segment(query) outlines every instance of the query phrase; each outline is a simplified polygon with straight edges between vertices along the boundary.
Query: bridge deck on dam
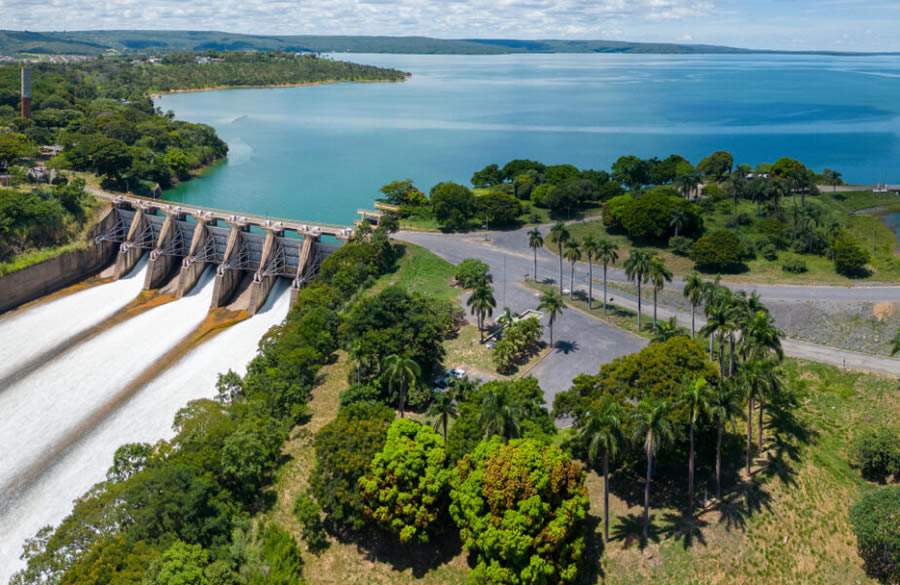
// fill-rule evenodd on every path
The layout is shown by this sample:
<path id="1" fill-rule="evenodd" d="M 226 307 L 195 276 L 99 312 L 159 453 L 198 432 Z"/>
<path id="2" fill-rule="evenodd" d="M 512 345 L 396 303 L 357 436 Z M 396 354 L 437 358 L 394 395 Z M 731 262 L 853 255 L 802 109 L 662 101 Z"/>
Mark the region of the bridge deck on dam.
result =
<path id="1" fill-rule="evenodd" d="M 322 236 L 344 241 L 352 236 L 353 228 L 346 226 L 268 218 L 138 197 L 102 194 L 114 204 L 97 239 L 98 244 L 118 246 L 113 275 L 118 279 L 130 272 L 145 253 L 150 253 L 144 289 L 157 289 L 169 284 L 179 298 L 192 289 L 207 266 L 216 266 L 216 279 L 212 307 L 226 306 L 239 296 L 247 301 L 247 309 L 253 314 L 263 305 L 276 279 L 289 278 L 295 291 L 315 273 L 321 260 L 337 247 L 322 242 Z"/>

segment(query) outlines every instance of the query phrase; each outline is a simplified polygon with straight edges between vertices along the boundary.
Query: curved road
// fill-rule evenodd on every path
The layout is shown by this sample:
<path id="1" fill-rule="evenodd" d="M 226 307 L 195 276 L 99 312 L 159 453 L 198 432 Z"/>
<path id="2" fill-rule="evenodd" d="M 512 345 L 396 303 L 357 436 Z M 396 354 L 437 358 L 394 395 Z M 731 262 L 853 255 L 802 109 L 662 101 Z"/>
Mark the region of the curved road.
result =
<path id="1" fill-rule="evenodd" d="M 478 258 L 488 263 L 493 273 L 498 309 L 507 306 L 516 311 L 536 308 L 538 294 L 521 283 L 534 272 L 533 256 L 528 246 L 527 228 L 505 232 L 480 232 L 472 234 L 449 234 L 401 231 L 395 237 L 424 247 L 452 263 L 457 263 L 466 258 Z M 569 387 L 571 380 L 579 373 L 596 373 L 601 365 L 619 356 L 637 351 L 647 343 L 645 339 L 611 326 L 578 310 L 567 310 L 556 327 L 557 349 L 532 371 L 546 391 L 548 403 L 556 393 Z M 757 290 L 764 300 L 795 301 L 825 300 L 841 302 L 900 302 L 900 287 L 892 286 L 855 287 L 730 284 L 734 289 Z M 786 353 L 791 356 L 853 369 L 900 377 L 900 360 L 848 351 L 798 340 L 786 339 L 783 343 Z M 538 252 L 538 277 L 558 275 L 559 261 L 557 256 L 541 248 Z M 690 323 L 690 313 L 660 305 L 660 317 L 676 316 L 681 323 Z M 587 264 L 583 262 L 576 274 L 576 289 L 587 289 Z M 615 304 L 636 310 L 636 299 L 617 291 Z M 610 281 L 627 282 L 623 270 L 609 269 Z M 595 296 L 602 293 L 595 265 Z M 702 315 L 697 316 L 698 328 L 702 321 Z M 676 279 L 673 285 L 679 287 L 683 284 Z"/>

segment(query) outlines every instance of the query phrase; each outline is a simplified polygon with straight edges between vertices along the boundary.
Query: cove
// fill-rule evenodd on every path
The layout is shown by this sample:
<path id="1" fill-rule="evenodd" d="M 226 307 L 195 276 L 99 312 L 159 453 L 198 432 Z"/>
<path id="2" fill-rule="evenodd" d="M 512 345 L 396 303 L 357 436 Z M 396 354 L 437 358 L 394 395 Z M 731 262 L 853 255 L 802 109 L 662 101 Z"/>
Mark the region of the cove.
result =
<path id="1" fill-rule="evenodd" d="M 650 157 L 679 153 L 695 161 L 720 148 L 734 153 L 737 160 L 753 164 L 791 155 L 819 171 L 826 166 L 841 171 L 850 183 L 900 182 L 900 56 L 850 57 L 770 55 L 561 55 L 453 56 L 354 54 L 337 58 L 402 69 L 414 75 L 405 83 L 340 84 L 293 88 L 231 90 L 161 96 L 156 105 L 182 119 L 211 124 L 231 147 L 228 161 L 164 194 L 167 199 L 212 207 L 336 223 L 353 221 L 357 207 L 370 206 L 381 185 L 397 178 L 412 178 L 423 190 L 442 180 L 468 182 L 472 172 L 491 162 L 502 163 L 513 158 L 532 158 L 548 163 L 569 162 L 586 168 L 607 168 L 622 153 Z"/>

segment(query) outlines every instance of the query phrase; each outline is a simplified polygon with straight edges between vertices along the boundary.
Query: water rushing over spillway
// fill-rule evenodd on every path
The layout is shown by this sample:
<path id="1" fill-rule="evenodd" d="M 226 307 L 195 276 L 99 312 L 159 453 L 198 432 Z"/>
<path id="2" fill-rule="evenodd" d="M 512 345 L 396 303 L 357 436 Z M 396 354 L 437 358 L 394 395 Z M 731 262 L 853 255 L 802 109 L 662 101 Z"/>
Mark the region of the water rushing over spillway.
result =
<path id="1" fill-rule="evenodd" d="M 29 309 L 14 313 L 0 320 L 0 380 L 13 374 L 31 359 L 53 349 L 58 345 L 101 322 L 129 303 L 141 291 L 147 267 L 147 260 L 145 256 L 128 276 L 115 282 L 93 287 Z M 0 386 L 0 394 L 5 389 Z"/>
<path id="2" fill-rule="evenodd" d="M 105 476 L 116 447 L 127 442 L 153 442 L 170 436 L 173 415 L 191 400 L 214 395 L 216 375 L 231 368 L 241 373 L 255 352 L 262 334 L 285 318 L 291 301 L 287 282 L 278 281 L 261 313 L 229 328 L 192 350 L 173 366 L 130 395 L 122 395 L 146 368 L 187 337 L 206 318 L 214 282 L 214 272 L 209 269 L 189 296 L 151 309 L 90 339 L 0 392 L 0 409 L 6 422 L 0 429 L 0 583 L 4 583 L 23 565 L 18 559 L 24 541 L 46 524 L 56 525 L 71 511 L 72 501 Z M 78 292 L 65 299 L 72 310 L 89 310 L 98 297 L 119 309 L 133 299 L 137 291 L 120 285 L 115 292 L 89 295 L 94 289 Z M 36 307 L 10 321 L 20 332 L 45 323 L 47 313 Z M 0 325 L 3 351 L 9 352 L 10 339 Z M 89 327 L 99 322 L 84 321 L 72 327 Z"/>

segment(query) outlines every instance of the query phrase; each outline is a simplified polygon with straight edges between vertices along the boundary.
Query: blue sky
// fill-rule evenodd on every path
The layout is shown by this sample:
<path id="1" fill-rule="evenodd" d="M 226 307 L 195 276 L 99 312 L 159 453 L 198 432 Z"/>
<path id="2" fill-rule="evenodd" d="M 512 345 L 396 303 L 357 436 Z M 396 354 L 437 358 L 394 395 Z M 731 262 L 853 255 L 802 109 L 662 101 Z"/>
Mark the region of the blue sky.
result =
<path id="1" fill-rule="evenodd" d="M 470 37 L 619 39 L 624 40 L 708 43 L 758 48 L 900 51 L 900 0 L 0 0 L 0 28 L 38 30 L 121 28 L 223 30 L 233 32 L 265 34 L 323 34 L 422 35 L 449 38 Z"/>

